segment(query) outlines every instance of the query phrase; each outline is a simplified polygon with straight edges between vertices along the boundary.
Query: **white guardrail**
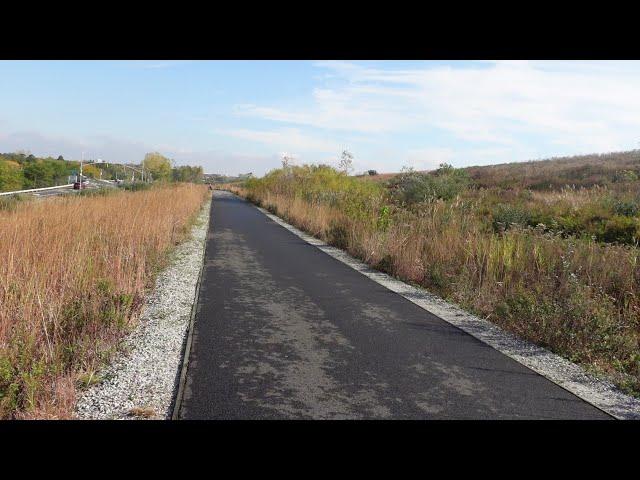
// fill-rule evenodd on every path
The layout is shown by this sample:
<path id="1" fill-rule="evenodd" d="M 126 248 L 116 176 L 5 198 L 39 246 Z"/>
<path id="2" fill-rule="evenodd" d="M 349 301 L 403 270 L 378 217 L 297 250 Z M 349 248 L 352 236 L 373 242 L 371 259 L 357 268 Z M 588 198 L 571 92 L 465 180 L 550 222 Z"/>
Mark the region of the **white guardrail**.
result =
<path id="1" fill-rule="evenodd" d="M 0 196 L 12 195 L 17 194 L 36 192 L 49 190 L 66 188 L 73 187 L 73 183 L 69 184 L 59 186 L 30 189 L 17 191 L 7 192 L 0 192 Z"/>

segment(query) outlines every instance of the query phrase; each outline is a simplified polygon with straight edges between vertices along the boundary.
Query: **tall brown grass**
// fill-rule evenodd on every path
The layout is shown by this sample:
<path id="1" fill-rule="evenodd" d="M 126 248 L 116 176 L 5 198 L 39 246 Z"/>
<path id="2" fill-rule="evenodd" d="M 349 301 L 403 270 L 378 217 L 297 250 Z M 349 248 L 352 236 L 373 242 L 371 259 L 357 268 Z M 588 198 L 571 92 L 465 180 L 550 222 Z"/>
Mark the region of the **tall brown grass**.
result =
<path id="1" fill-rule="evenodd" d="M 171 248 L 185 238 L 191 222 L 209 194 L 205 187 L 185 184 L 135 192 L 120 192 L 96 197 L 67 197 L 38 202 L 20 202 L 10 210 L 0 211 L 0 418 L 69 418 L 72 414 L 77 387 L 89 381 L 98 367 L 114 352 L 118 342 L 134 323 L 143 300 L 145 289 L 150 286 L 155 274 L 163 265 Z"/>

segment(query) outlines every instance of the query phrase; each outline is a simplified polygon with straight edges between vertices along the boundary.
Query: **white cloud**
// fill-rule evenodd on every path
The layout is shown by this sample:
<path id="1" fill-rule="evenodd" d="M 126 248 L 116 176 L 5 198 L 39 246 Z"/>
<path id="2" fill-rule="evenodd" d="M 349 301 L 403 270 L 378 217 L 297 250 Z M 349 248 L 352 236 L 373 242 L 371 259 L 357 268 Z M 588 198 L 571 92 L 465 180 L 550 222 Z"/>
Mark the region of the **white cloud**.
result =
<path id="1" fill-rule="evenodd" d="M 417 170 L 432 170 L 438 168 L 441 163 L 451 163 L 455 155 L 454 149 L 443 147 L 427 147 L 429 148 L 415 149 L 408 150 L 408 156 L 406 166 L 410 166 Z"/>
<path id="2" fill-rule="evenodd" d="M 410 127 L 419 119 L 414 112 L 409 112 L 400 108 L 394 108 L 384 96 L 368 95 L 364 98 L 366 93 L 355 89 L 337 90 L 317 88 L 311 93 L 315 106 L 307 110 L 285 110 L 280 108 L 251 105 L 239 105 L 234 109 L 237 114 L 281 122 L 313 127 L 330 131 L 340 130 L 373 134 Z"/>
<path id="3" fill-rule="evenodd" d="M 296 109 L 284 109 L 273 106 L 242 105 L 236 110 L 239 114 L 333 131 L 340 130 L 373 134 L 397 134 L 430 129 L 451 135 L 459 141 L 489 146 L 506 146 L 516 155 L 544 142 L 575 153 L 610 151 L 636 147 L 640 127 L 640 62 L 619 62 L 499 61 L 473 63 L 464 67 L 426 64 L 423 68 L 403 69 L 380 69 L 347 62 L 319 62 L 315 65 L 328 71 L 332 87 L 313 89 L 310 106 Z M 336 78 L 342 80 L 336 87 Z"/>
<path id="4" fill-rule="evenodd" d="M 62 155 L 68 158 L 80 158 L 83 151 L 89 150 L 91 146 L 90 141 L 73 139 L 65 137 L 44 135 L 36 131 L 19 131 L 8 133 L 0 133 L 0 152 L 28 151 L 39 156 L 55 156 Z"/>
<path id="5" fill-rule="evenodd" d="M 282 128 L 284 129 L 272 130 L 232 129 L 222 130 L 216 130 L 215 133 L 241 139 L 260 143 L 274 147 L 276 151 L 291 150 L 305 152 L 335 152 L 341 148 L 340 143 L 330 139 L 327 135 L 326 137 L 308 135 L 295 128 Z"/>

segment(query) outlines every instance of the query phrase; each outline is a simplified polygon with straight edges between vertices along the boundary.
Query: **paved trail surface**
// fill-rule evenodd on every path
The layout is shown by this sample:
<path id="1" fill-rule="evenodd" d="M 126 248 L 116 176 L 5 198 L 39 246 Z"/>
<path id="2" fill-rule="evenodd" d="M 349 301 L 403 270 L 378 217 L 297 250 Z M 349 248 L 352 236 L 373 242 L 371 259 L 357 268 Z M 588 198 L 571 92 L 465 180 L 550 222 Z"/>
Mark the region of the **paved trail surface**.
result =
<path id="1" fill-rule="evenodd" d="M 611 417 L 543 377 L 364 276 L 306 242 L 265 216 L 251 204 L 226 192 L 215 192 L 201 288 L 197 307 L 183 399 L 178 414 L 183 419 L 602 419 Z"/>

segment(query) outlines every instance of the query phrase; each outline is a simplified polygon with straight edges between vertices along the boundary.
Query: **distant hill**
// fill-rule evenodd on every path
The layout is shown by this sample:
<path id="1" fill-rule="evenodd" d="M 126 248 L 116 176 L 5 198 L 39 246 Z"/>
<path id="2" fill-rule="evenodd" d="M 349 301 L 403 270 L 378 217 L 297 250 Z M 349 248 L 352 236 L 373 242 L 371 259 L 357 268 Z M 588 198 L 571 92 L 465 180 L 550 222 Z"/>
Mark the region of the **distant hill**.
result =
<path id="1" fill-rule="evenodd" d="M 554 190 L 569 185 L 577 187 L 589 187 L 629 180 L 637 180 L 640 176 L 640 149 L 631 151 L 553 158 L 544 160 L 502 164 L 478 167 L 469 167 L 465 169 L 470 175 L 476 185 L 483 187 L 498 186 L 504 188 L 514 187 L 527 188 L 534 190 Z"/>
<path id="2" fill-rule="evenodd" d="M 601 186 L 622 181 L 633 181 L 640 178 L 640 150 L 562 157 L 554 157 L 549 159 L 482 166 L 467 167 L 463 169 L 468 172 L 475 185 L 479 187 L 524 188 L 535 190 L 555 190 L 566 186 L 583 187 Z M 399 173 L 388 173 L 362 178 L 367 178 L 377 181 L 386 181 Z"/>

